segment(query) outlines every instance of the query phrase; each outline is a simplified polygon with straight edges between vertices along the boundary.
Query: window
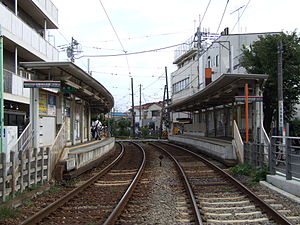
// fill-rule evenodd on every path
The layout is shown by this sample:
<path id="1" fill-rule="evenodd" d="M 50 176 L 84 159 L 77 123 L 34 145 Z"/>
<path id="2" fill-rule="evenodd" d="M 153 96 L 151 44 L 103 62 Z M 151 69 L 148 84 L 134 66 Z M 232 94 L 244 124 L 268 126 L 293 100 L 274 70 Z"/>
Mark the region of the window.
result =
<path id="1" fill-rule="evenodd" d="M 153 110 L 152 113 L 152 117 L 156 117 L 160 116 L 160 111 L 158 110 Z"/>
<path id="2" fill-rule="evenodd" d="M 210 68 L 211 68 L 211 58 L 212 57 L 208 56 L 207 63 L 207 67 Z"/>
<path id="3" fill-rule="evenodd" d="M 216 55 L 215 60 L 215 64 L 217 68 L 219 65 L 219 55 Z"/>

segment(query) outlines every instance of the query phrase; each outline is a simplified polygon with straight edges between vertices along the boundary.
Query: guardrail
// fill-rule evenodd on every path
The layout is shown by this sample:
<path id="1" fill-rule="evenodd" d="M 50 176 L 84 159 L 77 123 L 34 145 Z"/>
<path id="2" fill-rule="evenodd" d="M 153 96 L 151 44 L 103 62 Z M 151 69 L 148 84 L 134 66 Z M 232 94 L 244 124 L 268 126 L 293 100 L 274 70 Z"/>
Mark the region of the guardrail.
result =
<path id="1" fill-rule="evenodd" d="M 294 177 L 300 178 L 300 137 L 280 136 L 272 136 L 270 149 L 269 156 L 269 161 L 270 173 L 274 175 L 277 171 L 282 173 L 286 175 L 286 180 L 290 180 Z"/>
<path id="2" fill-rule="evenodd" d="M 0 196 L 3 202 L 10 196 L 14 197 L 17 192 L 22 192 L 28 187 L 29 187 L 47 182 L 49 179 L 48 173 L 49 163 L 49 148 L 40 148 L 38 149 L 33 149 L 33 151 L 28 149 L 22 152 L 10 152 L 10 158 L 8 161 L 6 153 L 0 153 Z"/>

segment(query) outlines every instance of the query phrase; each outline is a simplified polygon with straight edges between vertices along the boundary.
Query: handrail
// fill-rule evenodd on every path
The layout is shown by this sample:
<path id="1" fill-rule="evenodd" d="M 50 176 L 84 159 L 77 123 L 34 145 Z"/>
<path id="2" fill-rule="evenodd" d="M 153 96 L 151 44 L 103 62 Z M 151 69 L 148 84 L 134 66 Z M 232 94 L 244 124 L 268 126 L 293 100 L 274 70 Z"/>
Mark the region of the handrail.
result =
<path id="1" fill-rule="evenodd" d="M 263 124 L 263 122 L 261 122 L 261 127 L 264 137 L 264 143 L 268 145 L 270 144 L 270 139 L 265 130 Z"/>
<path id="2" fill-rule="evenodd" d="M 233 133 L 234 139 L 232 141 L 235 148 L 236 154 L 237 152 L 237 157 L 238 157 L 240 162 L 244 162 L 244 144 L 242 138 L 240 134 L 239 129 L 235 120 L 233 122 Z"/>
<path id="3" fill-rule="evenodd" d="M 51 162 L 50 163 L 50 175 L 54 169 L 55 165 L 59 159 L 60 155 L 59 153 L 64 149 L 66 142 L 66 128 L 65 130 L 67 120 L 65 120 L 60 129 L 54 140 L 54 141 L 50 148 L 50 152 L 49 153 Z"/>
<path id="4" fill-rule="evenodd" d="M 32 125 L 30 121 L 29 123 L 23 131 L 22 133 L 16 141 L 15 145 L 9 150 L 11 151 L 15 151 L 15 152 L 19 151 L 23 151 L 26 150 L 26 149 L 32 140 L 33 132 Z"/>

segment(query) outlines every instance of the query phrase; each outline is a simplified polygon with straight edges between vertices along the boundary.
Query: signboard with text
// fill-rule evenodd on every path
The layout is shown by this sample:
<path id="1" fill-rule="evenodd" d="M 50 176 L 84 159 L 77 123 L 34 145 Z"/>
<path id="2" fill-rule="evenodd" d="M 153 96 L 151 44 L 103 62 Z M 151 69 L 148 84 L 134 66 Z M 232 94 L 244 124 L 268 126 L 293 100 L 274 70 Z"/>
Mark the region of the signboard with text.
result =
<path id="1" fill-rule="evenodd" d="M 248 96 L 248 102 L 261 102 L 263 101 L 263 97 L 261 96 Z M 246 98 L 246 96 L 235 96 L 235 102 L 245 102 Z"/>
<path id="2" fill-rule="evenodd" d="M 61 81 L 49 81 L 45 80 L 47 81 L 37 80 L 27 80 L 29 81 L 24 81 L 23 86 L 25 88 L 60 88 L 61 86 Z"/>

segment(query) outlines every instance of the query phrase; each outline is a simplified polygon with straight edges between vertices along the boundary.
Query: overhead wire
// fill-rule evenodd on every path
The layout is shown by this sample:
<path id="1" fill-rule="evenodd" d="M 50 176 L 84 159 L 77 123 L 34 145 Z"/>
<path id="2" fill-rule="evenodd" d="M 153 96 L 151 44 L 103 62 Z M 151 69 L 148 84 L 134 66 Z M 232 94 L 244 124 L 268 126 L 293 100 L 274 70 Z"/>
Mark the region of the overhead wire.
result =
<path id="1" fill-rule="evenodd" d="M 191 31 L 189 29 L 188 31 L 178 32 L 176 32 L 163 33 L 157 34 L 147 35 L 132 37 L 123 38 L 120 40 L 131 40 L 136 39 L 149 38 L 159 36 L 163 36 L 172 35 L 186 33 Z M 101 41 L 96 41 L 99 43 L 103 43 L 115 41 L 116 40 L 105 40 Z"/>
<path id="2" fill-rule="evenodd" d="M 217 32 L 216 32 L 217 34 L 219 30 L 222 22 L 227 8 L 229 1 L 230 0 L 227 0 L 227 2 L 224 9 L 220 22 L 218 26 Z"/>
<path id="3" fill-rule="evenodd" d="M 201 19 L 200 24 L 202 24 L 203 20 L 210 5 L 211 1 L 212 0 L 209 0 L 208 4 L 204 13 L 203 17 Z"/>
<path id="4" fill-rule="evenodd" d="M 119 54 L 114 54 L 98 55 L 83 55 L 76 58 L 78 59 L 84 57 L 112 57 L 119 56 L 123 56 L 127 55 L 126 56 L 130 55 L 141 54 L 145 53 L 154 52 L 166 49 L 176 47 L 184 44 L 188 44 L 186 43 L 179 43 L 181 44 L 177 44 L 164 47 L 148 50 L 134 52 L 130 52 Z"/>
<path id="5" fill-rule="evenodd" d="M 121 46 L 125 54 L 126 62 L 127 63 L 129 76 L 131 77 L 131 72 L 128 59 L 126 52 L 127 54 L 127 52 L 124 47 L 115 28 L 105 8 L 101 0 L 99 0 L 100 3 L 104 12 L 105 12 L 107 19 L 108 19 L 111 26 L 119 42 L 119 43 Z"/>

